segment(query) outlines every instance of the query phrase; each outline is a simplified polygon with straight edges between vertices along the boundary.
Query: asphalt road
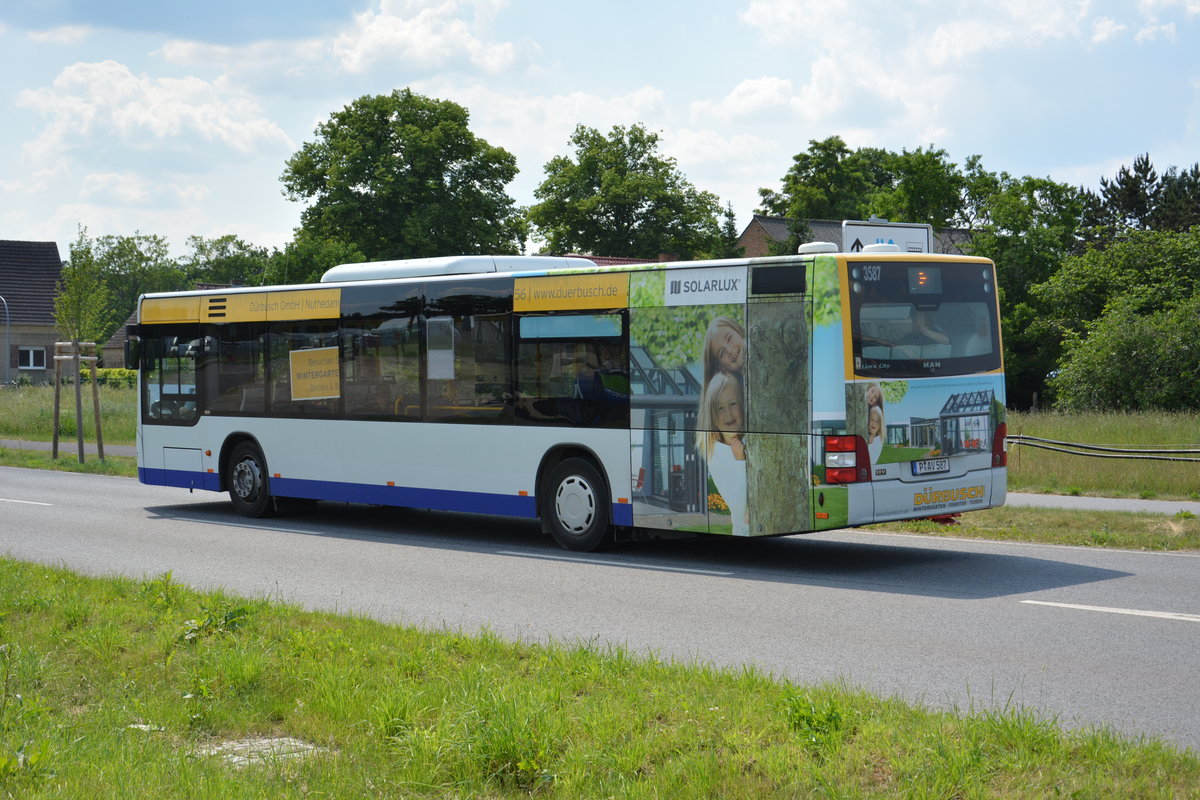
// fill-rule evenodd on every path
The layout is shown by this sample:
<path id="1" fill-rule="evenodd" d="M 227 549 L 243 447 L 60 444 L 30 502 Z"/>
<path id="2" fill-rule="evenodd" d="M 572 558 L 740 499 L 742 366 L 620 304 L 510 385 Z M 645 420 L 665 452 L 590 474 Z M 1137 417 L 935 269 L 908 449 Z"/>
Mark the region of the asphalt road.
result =
<path id="1" fill-rule="evenodd" d="M 236 518 L 224 496 L 141 485 L 129 479 L 0 467 L 0 554 L 98 575 L 154 576 L 170 570 L 176 579 L 200 587 L 281 599 L 317 609 L 350 611 L 389 621 L 473 632 L 485 627 L 511 639 L 613 642 L 666 658 L 695 659 L 719 665 L 751 664 L 802 683 L 837 680 L 878 693 L 960 711 L 1010 707 L 1029 707 L 1070 727 L 1107 724 L 1126 734 L 1157 737 L 1200 750 L 1200 690 L 1195 679 L 1200 648 L 1200 557 L 844 531 L 767 540 L 704 539 L 643 543 L 596 556 L 567 553 L 540 535 L 534 523 L 464 515 L 325 504 L 295 516 L 252 522 Z"/>

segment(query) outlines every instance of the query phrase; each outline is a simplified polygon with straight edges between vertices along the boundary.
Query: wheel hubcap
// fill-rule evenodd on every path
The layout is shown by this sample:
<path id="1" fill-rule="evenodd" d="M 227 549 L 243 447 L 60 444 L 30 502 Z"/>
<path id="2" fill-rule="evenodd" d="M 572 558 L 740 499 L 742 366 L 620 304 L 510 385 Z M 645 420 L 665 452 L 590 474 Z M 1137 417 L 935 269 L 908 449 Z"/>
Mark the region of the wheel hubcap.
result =
<path id="1" fill-rule="evenodd" d="M 244 501 L 252 501 L 258 496 L 262 483 L 262 474 L 258 463 L 253 459 L 243 459 L 234 468 L 232 478 L 232 485 L 237 496 Z"/>
<path id="2" fill-rule="evenodd" d="M 555 497 L 556 513 L 559 522 L 566 531 L 573 534 L 583 533 L 591 526 L 596 514 L 596 500 L 594 491 L 588 482 L 577 476 L 570 476 L 561 482 Z"/>

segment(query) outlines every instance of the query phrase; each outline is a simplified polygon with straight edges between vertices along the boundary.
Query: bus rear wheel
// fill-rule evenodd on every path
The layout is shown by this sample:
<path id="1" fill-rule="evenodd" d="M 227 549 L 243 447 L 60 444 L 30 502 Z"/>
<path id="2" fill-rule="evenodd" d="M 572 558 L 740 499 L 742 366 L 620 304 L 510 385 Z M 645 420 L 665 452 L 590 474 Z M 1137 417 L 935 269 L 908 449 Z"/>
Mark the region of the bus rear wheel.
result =
<path id="1" fill-rule="evenodd" d="M 275 505 L 269 491 L 266 463 L 261 451 L 256 445 L 250 442 L 240 442 L 233 450 L 228 461 L 228 483 L 230 499 L 237 513 L 243 516 L 257 518 L 270 516 L 274 513 Z"/>
<path id="2" fill-rule="evenodd" d="M 610 503 L 602 476 L 592 462 L 583 458 L 568 458 L 554 466 L 545 478 L 540 505 L 542 530 L 552 535 L 563 548 L 578 551 L 590 551 L 603 548 L 612 542 L 612 532 L 609 519 Z"/>

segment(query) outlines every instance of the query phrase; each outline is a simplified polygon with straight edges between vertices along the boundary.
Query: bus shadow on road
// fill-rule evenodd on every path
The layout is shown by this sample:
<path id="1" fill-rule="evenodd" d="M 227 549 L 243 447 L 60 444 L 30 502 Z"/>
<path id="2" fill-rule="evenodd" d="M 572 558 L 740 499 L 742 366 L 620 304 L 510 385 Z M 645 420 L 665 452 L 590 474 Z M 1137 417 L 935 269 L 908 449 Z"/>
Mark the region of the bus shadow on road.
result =
<path id="1" fill-rule="evenodd" d="M 303 504 L 269 519 L 250 520 L 237 516 L 225 501 L 148 507 L 147 513 L 169 519 L 242 528 L 247 531 L 312 536 L 435 550 L 473 552 L 485 555 L 592 564 L 598 568 L 697 574 L 721 578 L 955 599 L 982 599 L 1036 592 L 1126 577 L 1132 573 L 1047 557 L 1064 551 L 1046 549 L 1046 557 L 994 551 L 1006 544 L 981 540 L 949 540 L 851 532 L 833 532 L 762 539 L 703 536 L 695 538 L 641 541 L 618 545 L 615 549 L 596 553 L 566 552 L 542 532 L 536 521 L 451 512 L 332 503 Z"/>

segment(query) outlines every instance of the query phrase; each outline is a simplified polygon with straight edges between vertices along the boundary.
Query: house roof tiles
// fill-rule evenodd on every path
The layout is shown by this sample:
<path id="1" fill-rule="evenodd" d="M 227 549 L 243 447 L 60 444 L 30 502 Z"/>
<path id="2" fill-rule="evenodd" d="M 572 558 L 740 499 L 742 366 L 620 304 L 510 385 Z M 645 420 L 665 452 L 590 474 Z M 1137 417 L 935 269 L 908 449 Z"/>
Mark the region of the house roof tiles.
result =
<path id="1" fill-rule="evenodd" d="M 54 302 L 61 273 L 62 264 L 56 243 L 4 240 L 0 240 L 0 294 L 6 301 L 12 324 L 45 325 L 54 326 Z"/>

